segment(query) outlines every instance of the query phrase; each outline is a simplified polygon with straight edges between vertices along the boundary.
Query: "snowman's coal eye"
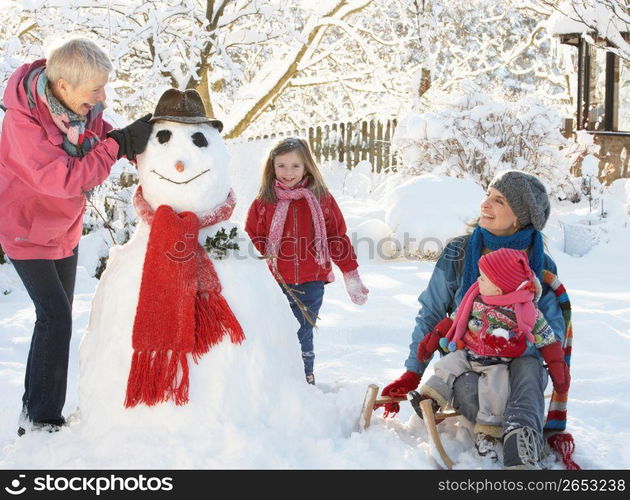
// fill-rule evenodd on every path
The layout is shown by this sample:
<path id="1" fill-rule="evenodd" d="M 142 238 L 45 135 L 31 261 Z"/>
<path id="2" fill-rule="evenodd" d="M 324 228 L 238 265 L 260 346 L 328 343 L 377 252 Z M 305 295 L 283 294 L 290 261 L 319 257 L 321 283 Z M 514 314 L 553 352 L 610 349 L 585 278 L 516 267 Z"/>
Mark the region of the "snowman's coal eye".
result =
<path id="1" fill-rule="evenodd" d="M 167 130 L 160 130 L 156 135 L 158 140 L 160 144 L 163 144 L 169 141 L 172 135 L 171 131 Z"/>
<path id="2" fill-rule="evenodd" d="M 208 146 L 208 142 L 205 136 L 201 132 L 197 132 L 191 136 L 195 145 L 200 148 L 202 147 L 206 147 Z"/>

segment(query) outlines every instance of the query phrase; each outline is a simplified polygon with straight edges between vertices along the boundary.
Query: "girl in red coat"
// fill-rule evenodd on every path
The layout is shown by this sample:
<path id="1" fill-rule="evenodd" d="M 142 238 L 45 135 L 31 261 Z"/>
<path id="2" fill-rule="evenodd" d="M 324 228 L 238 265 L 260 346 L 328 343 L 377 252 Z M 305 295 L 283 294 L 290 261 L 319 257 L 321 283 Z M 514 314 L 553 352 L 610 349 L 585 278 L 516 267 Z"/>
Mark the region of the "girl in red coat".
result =
<path id="1" fill-rule="evenodd" d="M 347 291 L 352 301 L 360 305 L 366 303 L 368 291 L 359 277 L 357 259 L 346 231 L 346 225 L 342 214 L 335 200 L 326 187 L 322 175 L 314 161 L 307 142 L 299 138 L 291 137 L 282 140 L 272 148 L 265 163 L 260 191 L 249 210 L 245 228 L 259 252 L 269 258 L 269 265 L 277 281 L 284 281 L 292 293 L 290 294 L 283 288 L 295 316 L 301 324 L 298 332 L 307 383 L 314 384 L 313 368 L 314 364 L 313 327 L 323 300 L 324 284 L 334 281 L 331 260 L 342 270 Z M 291 295 L 295 296 L 306 307 L 309 318 L 304 315 Z"/>

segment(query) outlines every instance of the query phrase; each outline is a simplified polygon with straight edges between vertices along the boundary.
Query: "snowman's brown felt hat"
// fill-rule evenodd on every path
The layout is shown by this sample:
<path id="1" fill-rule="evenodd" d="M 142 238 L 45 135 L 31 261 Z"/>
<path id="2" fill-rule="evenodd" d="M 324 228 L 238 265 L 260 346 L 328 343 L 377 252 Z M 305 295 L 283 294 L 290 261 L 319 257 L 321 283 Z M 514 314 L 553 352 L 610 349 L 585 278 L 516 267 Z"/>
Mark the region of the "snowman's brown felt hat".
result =
<path id="1" fill-rule="evenodd" d="M 172 88 L 165 91 L 160 98 L 155 109 L 153 116 L 150 121 L 152 123 L 158 120 L 163 120 L 191 124 L 208 123 L 222 132 L 223 124 L 220 120 L 206 116 L 206 111 L 201 97 L 197 91 L 192 89 L 182 91 Z"/>

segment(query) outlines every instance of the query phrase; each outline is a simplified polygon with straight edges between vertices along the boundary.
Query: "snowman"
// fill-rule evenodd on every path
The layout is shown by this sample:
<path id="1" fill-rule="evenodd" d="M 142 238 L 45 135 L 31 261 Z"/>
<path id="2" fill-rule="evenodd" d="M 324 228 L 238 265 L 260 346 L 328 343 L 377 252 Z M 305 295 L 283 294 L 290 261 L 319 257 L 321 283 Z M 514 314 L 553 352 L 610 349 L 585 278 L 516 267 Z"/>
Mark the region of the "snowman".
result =
<path id="1" fill-rule="evenodd" d="M 244 426 L 254 421 L 264 424 L 286 405 L 288 412 L 308 389 L 304 387 L 300 351 L 294 335 L 298 326 L 281 291 L 244 231 L 229 219 L 235 204 L 228 173 L 228 152 L 220 136 L 222 122 L 207 117 L 201 100 L 195 90 L 179 91 L 171 88 L 161 96 L 152 119 L 153 130 L 145 152 L 137 157 L 139 185 L 134 195 L 134 206 L 139 216 L 138 228 L 128 243 L 111 249 L 109 259 L 94 296 L 89 324 L 80 347 L 79 416 L 83 428 L 127 436 L 168 436 L 174 441 L 196 442 L 200 433 L 208 437 L 227 424 Z M 146 455 L 163 453 L 163 442 Z"/>

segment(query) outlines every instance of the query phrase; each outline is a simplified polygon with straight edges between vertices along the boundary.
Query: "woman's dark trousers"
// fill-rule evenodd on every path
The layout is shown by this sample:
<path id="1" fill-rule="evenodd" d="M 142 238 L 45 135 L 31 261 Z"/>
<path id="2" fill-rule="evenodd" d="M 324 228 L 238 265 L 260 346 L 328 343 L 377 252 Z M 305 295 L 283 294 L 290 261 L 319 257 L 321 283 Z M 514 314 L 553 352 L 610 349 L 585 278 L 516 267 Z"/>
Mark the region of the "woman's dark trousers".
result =
<path id="1" fill-rule="evenodd" d="M 62 411 L 65 402 L 67 381 L 69 350 L 72 328 L 72 306 L 77 266 L 78 248 L 75 248 L 72 256 L 58 260 L 32 259 L 24 260 L 10 259 L 35 306 L 36 319 L 26 367 L 25 382 L 25 391 L 23 397 L 23 408 L 28 419 L 34 422 L 51 423 L 63 422 Z"/>

